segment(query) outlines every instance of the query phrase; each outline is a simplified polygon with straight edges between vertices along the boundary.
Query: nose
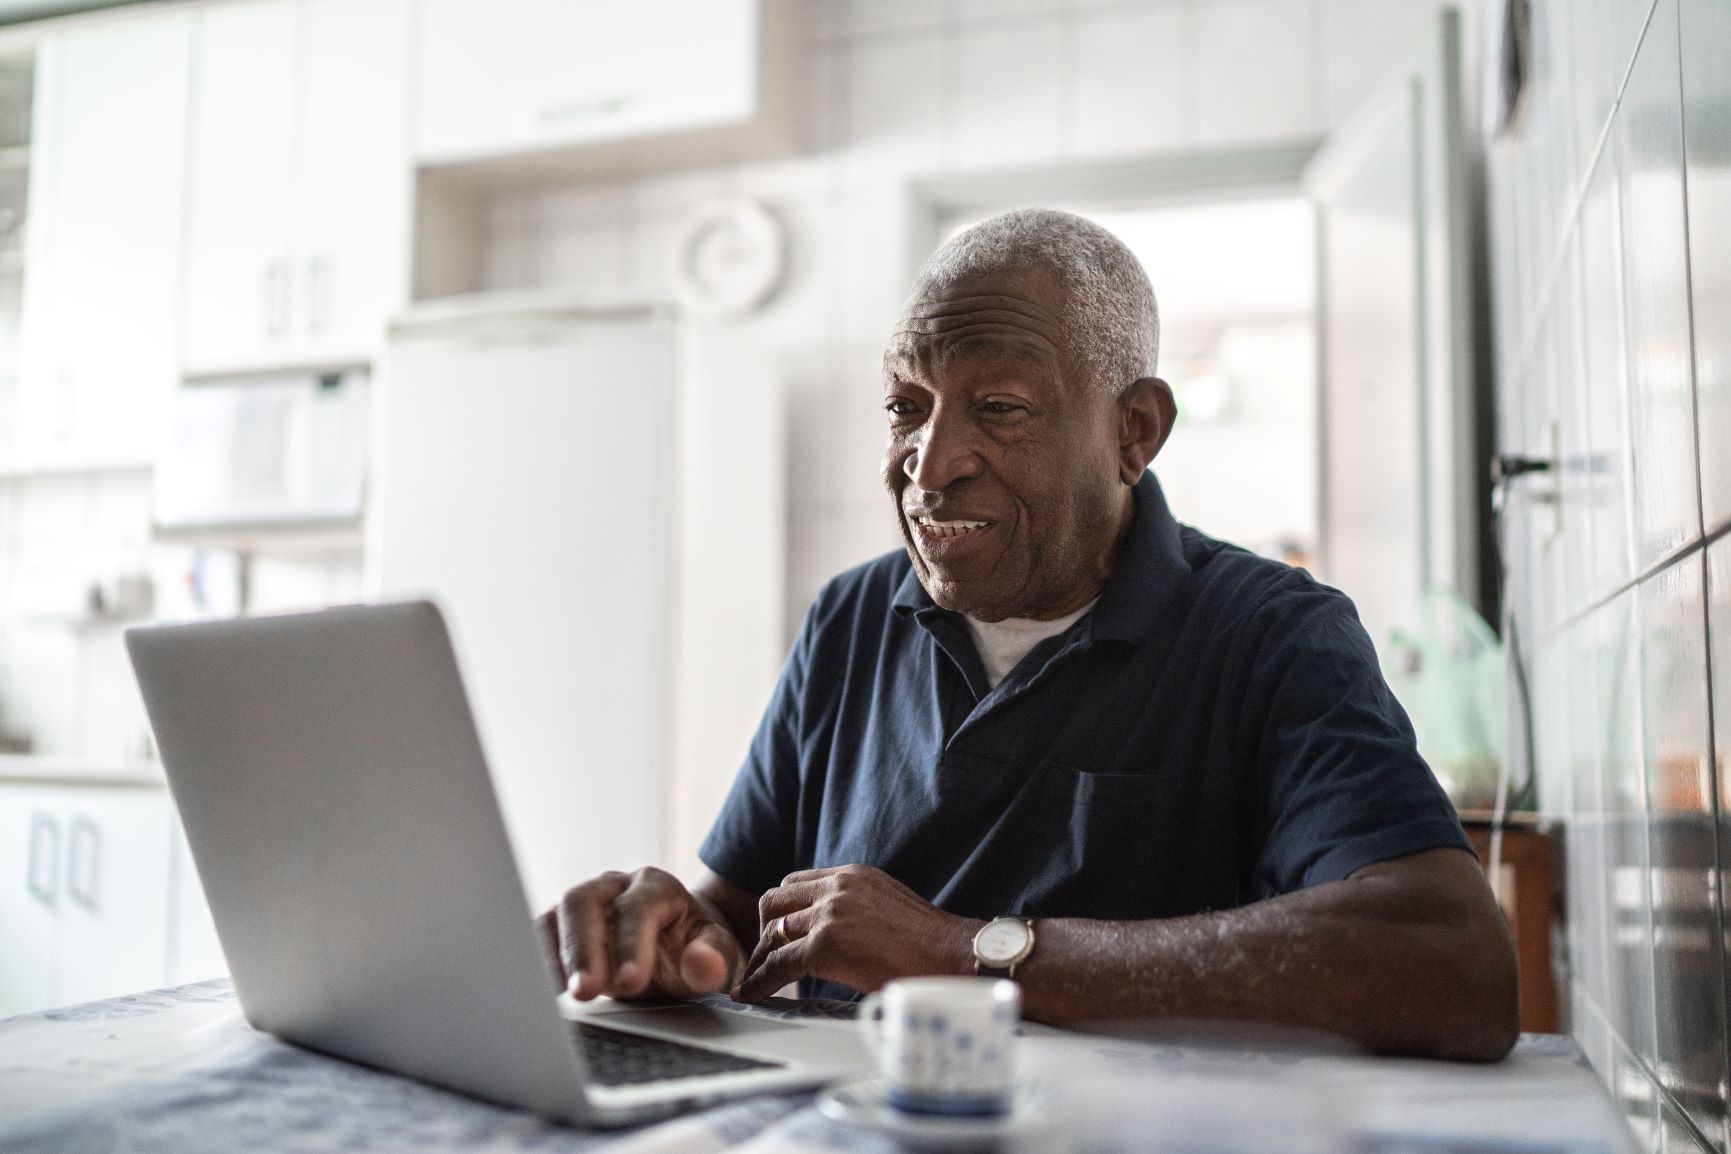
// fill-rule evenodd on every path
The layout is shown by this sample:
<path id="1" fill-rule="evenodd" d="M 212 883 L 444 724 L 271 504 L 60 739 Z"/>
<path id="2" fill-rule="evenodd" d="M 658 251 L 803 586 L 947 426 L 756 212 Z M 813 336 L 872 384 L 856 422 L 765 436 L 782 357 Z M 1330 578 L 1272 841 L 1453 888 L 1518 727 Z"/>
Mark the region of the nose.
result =
<path id="1" fill-rule="evenodd" d="M 956 415 L 947 414 L 940 408 L 922 428 L 910 452 L 902 462 L 903 472 L 916 487 L 926 492 L 939 492 L 955 482 L 979 475 L 984 466 L 976 440 L 976 431 Z"/>

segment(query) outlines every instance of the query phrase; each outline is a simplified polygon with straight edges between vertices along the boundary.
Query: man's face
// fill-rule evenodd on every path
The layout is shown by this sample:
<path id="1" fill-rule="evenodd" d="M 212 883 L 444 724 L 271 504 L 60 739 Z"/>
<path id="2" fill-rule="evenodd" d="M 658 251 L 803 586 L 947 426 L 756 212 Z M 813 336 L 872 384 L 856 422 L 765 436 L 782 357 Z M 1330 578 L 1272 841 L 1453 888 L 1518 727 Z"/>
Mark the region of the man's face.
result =
<path id="1" fill-rule="evenodd" d="M 984 620 L 1063 616 L 1097 596 L 1129 518 L 1130 496 L 1120 476 L 1118 403 L 1105 391 L 1076 378 L 1066 353 L 1061 290 L 1049 272 L 1032 269 L 989 273 L 937 291 L 910 305 L 885 353 L 885 405 L 891 431 L 883 468 L 916 573 L 937 605 Z"/>

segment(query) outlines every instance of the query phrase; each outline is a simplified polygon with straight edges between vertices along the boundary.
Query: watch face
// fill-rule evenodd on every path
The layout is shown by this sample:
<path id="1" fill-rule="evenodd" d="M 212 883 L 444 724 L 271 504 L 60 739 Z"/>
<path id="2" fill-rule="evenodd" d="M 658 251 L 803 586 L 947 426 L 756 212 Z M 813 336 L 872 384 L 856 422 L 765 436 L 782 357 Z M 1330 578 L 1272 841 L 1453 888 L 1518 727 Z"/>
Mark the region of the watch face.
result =
<path id="1" fill-rule="evenodd" d="M 1031 934 L 1030 928 L 1023 922 L 1012 919 L 999 919 L 990 923 L 980 931 L 976 941 L 977 956 L 986 963 L 1007 964 L 1017 959 L 1023 952 Z"/>

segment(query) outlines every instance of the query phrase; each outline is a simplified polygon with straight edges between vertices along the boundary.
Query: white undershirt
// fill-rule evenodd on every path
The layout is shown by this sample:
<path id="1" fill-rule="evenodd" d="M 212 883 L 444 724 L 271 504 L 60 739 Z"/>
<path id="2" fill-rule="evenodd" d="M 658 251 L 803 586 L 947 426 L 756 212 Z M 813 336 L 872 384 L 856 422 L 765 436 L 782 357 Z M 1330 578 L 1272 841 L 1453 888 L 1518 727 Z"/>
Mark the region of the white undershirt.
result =
<path id="1" fill-rule="evenodd" d="M 964 616 L 970 634 L 983 663 L 989 684 L 993 688 L 1040 642 L 1063 632 L 1092 609 L 1097 602 L 1097 598 L 1073 613 L 1058 619 L 1046 620 L 1011 618 L 995 622 L 987 622 Z"/>

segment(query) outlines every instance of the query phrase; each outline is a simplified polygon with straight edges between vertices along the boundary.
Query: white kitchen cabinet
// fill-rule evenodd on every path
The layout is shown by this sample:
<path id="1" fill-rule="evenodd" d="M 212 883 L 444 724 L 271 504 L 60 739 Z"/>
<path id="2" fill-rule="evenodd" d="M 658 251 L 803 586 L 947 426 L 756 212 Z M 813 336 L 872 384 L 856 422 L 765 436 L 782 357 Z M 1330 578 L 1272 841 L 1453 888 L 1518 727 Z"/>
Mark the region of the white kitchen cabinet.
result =
<path id="1" fill-rule="evenodd" d="M 197 100 L 194 113 L 186 290 L 186 356 L 189 367 L 247 365 L 287 350 L 292 296 L 289 246 L 297 63 L 300 14 L 298 3 L 266 2 L 209 6 L 200 12 L 198 30 Z"/>
<path id="2" fill-rule="evenodd" d="M 387 318 L 406 299 L 409 172 L 405 142 L 407 0 L 260 0 L 206 7 L 199 15 L 197 97 L 192 144 L 185 348 L 186 371 L 207 374 L 306 364 L 344 364 L 370 360 L 382 341 Z"/>
<path id="3" fill-rule="evenodd" d="M 47 1006 L 68 1004 L 160 986 L 167 981 L 172 924 L 170 899 L 174 836 L 169 797 L 159 786 L 0 784 L 0 942 L 0 1017 Z"/>
<path id="4" fill-rule="evenodd" d="M 302 360 L 345 363 L 371 360 L 383 342 L 386 322 L 408 299 L 411 174 L 405 131 L 407 91 L 407 0 L 308 0 L 304 8 L 304 84 L 297 177 L 295 248 L 299 278 Z"/>
<path id="5" fill-rule="evenodd" d="M 21 319 L 18 403 L 18 452 L 32 459 L 149 459 L 178 370 L 177 341 L 191 23 L 189 14 L 178 12 L 100 21 L 47 33 L 38 45 Z"/>
<path id="6" fill-rule="evenodd" d="M 0 1018 L 49 1004 L 57 901 L 64 834 L 47 794 L 52 791 L 26 786 L 0 787 L 0 942 Z"/>
<path id="7" fill-rule="evenodd" d="M 163 790 L 116 788 L 67 791 L 61 810 L 66 827 L 65 856 L 50 996 L 52 1004 L 70 1004 L 165 985 L 169 927 L 169 879 L 172 844 L 171 806 Z"/>
<path id="8" fill-rule="evenodd" d="M 229 971 L 199 877 L 183 832 L 176 820 L 173 841 L 170 887 L 169 946 L 167 985 L 179 985 L 226 975 Z"/>
<path id="9" fill-rule="evenodd" d="M 696 157 L 705 137 L 739 149 L 793 143 L 789 128 L 799 36 L 799 5 L 757 0 L 418 0 L 414 157 L 426 165 L 459 165 L 496 158 L 679 135 L 675 152 Z"/>

